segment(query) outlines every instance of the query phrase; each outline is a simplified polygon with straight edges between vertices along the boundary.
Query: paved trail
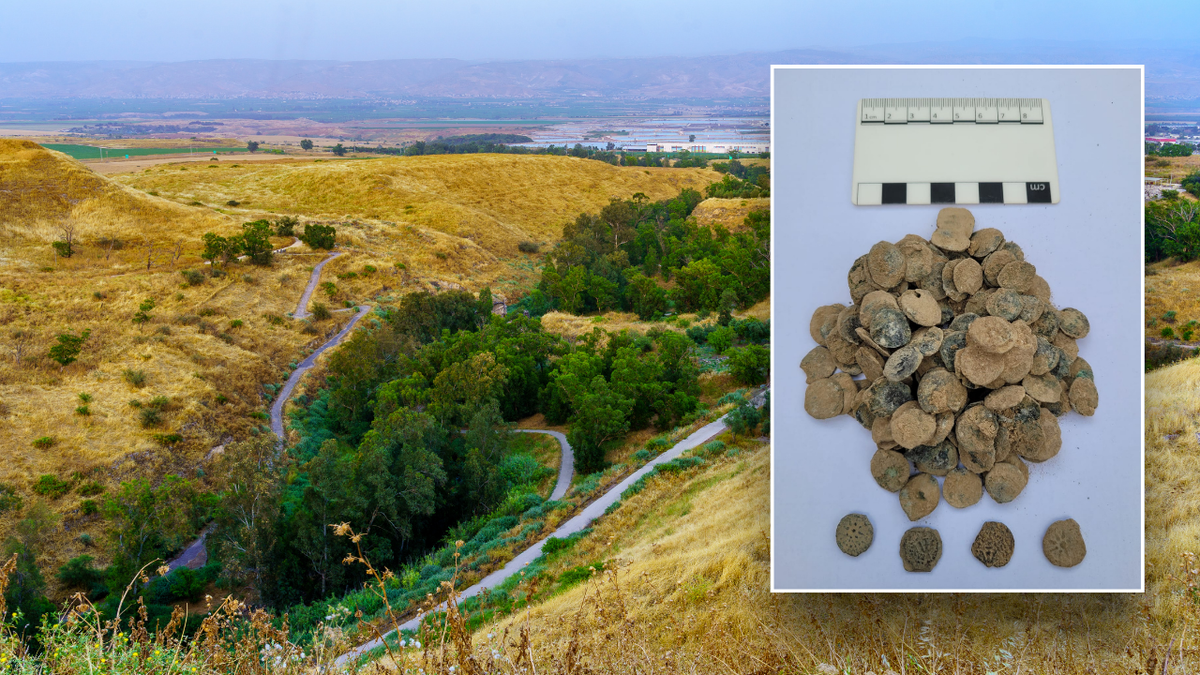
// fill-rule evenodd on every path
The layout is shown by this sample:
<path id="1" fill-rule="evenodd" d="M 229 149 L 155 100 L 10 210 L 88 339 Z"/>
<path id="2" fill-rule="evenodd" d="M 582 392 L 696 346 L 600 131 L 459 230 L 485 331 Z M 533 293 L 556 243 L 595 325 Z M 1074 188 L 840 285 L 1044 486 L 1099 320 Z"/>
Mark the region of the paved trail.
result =
<path id="1" fill-rule="evenodd" d="M 308 284 L 300 299 L 296 310 L 292 316 L 299 319 L 308 317 L 312 314 L 307 310 L 308 304 L 312 294 L 319 281 L 320 277 L 321 271 L 325 264 L 342 255 L 345 252 L 337 252 L 317 264 L 314 268 Z"/>
<path id="2" fill-rule="evenodd" d="M 343 329 L 330 340 L 322 345 L 300 363 L 292 373 L 279 393 L 271 409 L 270 417 L 271 421 L 271 429 L 282 442 L 284 435 L 282 415 L 283 406 L 303 376 L 315 363 L 316 358 L 328 349 L 336 345 L 351 331 L 358 321 L 373 308 L 368 305 L 362 305 L 357 313 Z M 319 274 L 319 268 L 314 270 L 314 275 Z"/>
<path id="3" fill-rule="evenodd" d="M 362 317 L 372 309 L 370 305 L 359 306 L 357 313 L 339 333 L 318 348 L 303 361 L 291 375 L 278 395 L 271 409 L 271 429 L 279 439 L 283 439 L 282 407 L 294 390 L 300 379 L 314 364 L 317 357 L 332 346 L 336 346 L 350 331 Z M 192 564 L 202 556 L 207 559 L 205 540 L 208 533 L 207 528 L 199 538 L 190 544 L 180 555 L 168 562 L 170 569 Z M 304 318 L 310 314 L 305 310 L 309 298 L 320 278 L 321 270 L 326 263 L 344 253 L 339 252 L 330 256 L 314 267 L 310 280 L 300 301 L 295 318 Z M 277 253 L 297 246 L 301 243 L 298 239 L 292 245 L 274 251 Z"/>
<path id="4" fill-rule="evenodd" d="M 550 497 L 551 500 L 558 500 L 565 496 L 573 477 L 573 451 L 567 440 L 565 435 L 560 432 L 547 430 L 539 430 L 519 429 L 515 432 L 524 433 L 534 433 L 550 435 L 558 441 L 562 450 L 559 474 L 555 487 Z"/>
<path id="5" fill-rule="evenodd" d="M 500 569 L 490 574 L 482 580 L 459 593 L 460 601 L 477 595 L 485 589 L 495 587 L 539 557 L 546 539 L 553 537 L 563 538 L 584 529 L 603 514 L 620 496 L 627 488 L 658 465 L 670 461 L 688 450 L 696 447 L 727 429 L 723 417 L 699 429 L 613 487 L 586 507 L 578 514 L 558 527 L 555 531 L 517 556 Z M 349 651 L 337 659 L 337 665 L 344 665 L 357 659 L 371 650 L 382 645 L 382 639 L 376 638 Z M 415 630 L 426 615 L 422 614 L 397 626 L 396 630 Z M 566 439 L 559 432 L 546 432 L 556 436 L 564 446 L 564 456 L 567 451 Z M 554 494 L 558 494 L 562 486 L 560 473 L 560 482 L 556 487 Z M 445 606 L 440 606 L 435 610 L 442 610 Z"/>

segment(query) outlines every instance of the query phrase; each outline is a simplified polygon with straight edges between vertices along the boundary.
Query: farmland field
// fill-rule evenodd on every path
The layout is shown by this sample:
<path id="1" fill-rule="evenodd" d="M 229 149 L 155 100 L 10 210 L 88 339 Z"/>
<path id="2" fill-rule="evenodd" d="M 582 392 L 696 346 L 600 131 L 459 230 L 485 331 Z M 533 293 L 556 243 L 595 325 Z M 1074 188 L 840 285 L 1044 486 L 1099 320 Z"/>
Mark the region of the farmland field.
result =
<path id="1" fill-rule="evenodd" d="M 101 149 L 106 158 L 125 156 L 141 156 L 190 153 L 205 154 L 224 153 L 238 151 L 245 151 L 246 147 L 221 147 L 217 148 L 203 147 L 190 148 L 186 147 L 157 148 L 153 147 L 119 148 L 104 148 L 88 145 L 47 143 L 42 146 L 63 153 L 75 159 L 85 160 L 90 159 L 101 159 Z"/>

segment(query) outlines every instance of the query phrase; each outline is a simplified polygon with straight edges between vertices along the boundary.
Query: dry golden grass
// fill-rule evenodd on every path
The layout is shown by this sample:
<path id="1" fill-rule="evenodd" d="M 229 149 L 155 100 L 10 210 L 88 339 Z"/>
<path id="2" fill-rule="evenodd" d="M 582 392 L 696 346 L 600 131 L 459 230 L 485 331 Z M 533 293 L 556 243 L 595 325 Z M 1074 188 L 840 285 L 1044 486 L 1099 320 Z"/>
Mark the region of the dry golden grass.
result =
<path id="1" fill-rule="evenodd" d="M 1153 263 L 1146 266 L 1152 273 L 1145 277 L 1145 299 L 1144 303 L 1145 323 L 1145 331 L 1147 336 L 1159 337 L 1162 327 L 1171 326 L 1178 333 L 1181 326 L 1192 320 L 1200 321 L 1200 261 L 1194 261 L 1180 265 L 1173 265 L 1173 261 Z M 1163 316 L 1169 311 L 1176 311 L 1174 322 L 1167 321 Z"/>
<path id="2" fill-rule="evenodd" d="M 122 177 L 126 185 L 98 175 L 75 160 L 24 141 L 0 141 L 0 445 L 10 453 L 0 467 L 0 480 L 32 499 L 31 485 L 44 473 L 65 479 L 76 471 L 111 488 L 134 475 L 192 474 L 211 448 L 265 427 L 265 421 L 251 416 L 269 408 L 263 385 L 284 382 L 290 367 L 351 317 L 344 311 L 305 334 L 302 323 L 283 318 L 294 309 L 314 264 L 326 255 L 303 246 L 278 256 L 270 268 L 230 264 L 228 276 L 195 286 L 184 285 L 180 269 L 207 269 L 197 255 L 203 232 L 234 233 L 242 222 L 268 215 L 267 202 L 305 219 L 335 219 L 343 255 L 326 266 L 321 280 L 336 284 L 332 296 L 318 288 L 313 299 L 334 308 L 420 289 L 477 288 L 490 284 L 500 295 L 512 297 L 538 278 L 537 257 L 516 253 L 516 242 L 526 237 L 551 242 L 577 213 L 639 190 L 657 198 L 675 195 L 682 186 L 702 186 L 709 171 L 618 169 L 598 162 L 546 157 L 482 156 L 287 163 L 269 167 L 179 167 Z M 54 534 L 42 567 L 50 570 L 85 550 L 76 537 L 85 531 L 100 539 L 104 521 L 80 512 L 82 498 L 72 493 L 50 503 L 69 527 Z M 79 360 L 63 369 L 46 357 L 56 334 L 91 330 Z M 160 424 L 144 429 L 131 399 L 145 403 L 159 395 L 170 400 Z M 57 259 L 50 246 L 64 221 L 76 225 L 76 255 Z M 265 203 L 220 210 L 186 205 L 196 196 L 217 205 L 262 189 Z M 485 236 L 461 236 L 421 222 L 447 223 L 465 212 Z M 171 199 L 156 197 L 131 187 L 143 179 L 172 185 Z M 130 320 L 146 298 L 155 299 L 151 322 L 140 328 Z M 385 206 L 403 213 L 418 212 L 397 220 L 364 217 Z M 137 389 L 123 378 L 125 370 L 143 371 L 146 385 Z M 178 433 L 183 440 L 164 448 L 153 436 Z M 14 514 L 0 515 L 0 537 L 12 529 Z M 89 394 L 88 415 L 76 413 L 81 393 Z M 36 449 L 31 443 L 45 435 L 54 439 L 50 448 Z M 108 250 L 103 238 L 118 238 L 124 245 Z M 388 186 L 384 197 L 371 191 L 376 185 Z M 500 242 L 491 251 L 481 241 Z"/>
<path id="3" fill-rule="evenodd" d="M 476 244 L 493 255 L 515 256 L 519 240 L 549 243 L 561 236 L 561 226 L 584 211 L 596 211 L 612 198 L 627 198 L 639 191 L 656 200 L 674 196 L 685 187 L 700 189 L 720 176 L 707 169 L 684 169 L 617 167 L 601 162 L 568 157 L 472 154 L 415 157 L 286 162 L 233 168 L 230 164 L 184 170 L 167 168 L 117 177 L 123 184 L 188 202 L 196 200 L 213 205 L 236 199 L 245 207 L 273 213 L 299 213 L 310 218 L 380 220 L 432 230 Z"/>
<path id="4" fill-rule="evenodd" d="M 710 460 L 702 470 L 661 476 L 596 524 L 591 534 L 547 568 L 550 574 L 599 561 L 606 563 L 586 586 L 576 586 L 522 612 L 476 631 L 472 639 L 482 654 L 496 645 L 496 635 L 528 633 L 537 672 L 565 672 L 561 665 L 571 658 L 598 672 L 862 673 L 909 672 L 983 673 L 992 672 L 1071 673 L 1160 672 L 1168 645 L 1172 646 L 1169 672 L 1193 672 L 1198 664 L 1196 607 L 1170 574 L 1180 571 L 1178 551 L 1154 543 L 1160 521 L 1150 518 L 1148 548 L 1160 547 L 1152 559 L 1160 571 L 1148 575 L 1148 595 L 1018 594 L 1007 595 L 841 594 L 772 595 L 769 591 L 769 460 L 765 444 L 743 442 L 741 455 Z"/>
<path id="5" fill-rule="evenodd" d="M 693 216 L 699 224 L 709 226 L 722 225 L 731 231 L 736 231 L 744 228 L 744 219 L 751 211 L 766 210 L 770 208 L 770 198 L 738 199 L 711 198 L 701 202 L 693 212 Z"/>
<path id="6" fill-rule="evenodd" d="M 48 244 L 59 236 L 59 226 L 66 222 L 74 223 L 79 237 L 85 241 L 106 237 L 118 237 L 124 240 L 145 242 L 155 240 L 165 243 L 179 239 L 192 239 L 207 231 L 232 231 L 233 221 L 206 210 L 191 208 L 124 187 L 97 175 L 82 164 L 60 153 L 47 150 L 30 141 L 0 139 L 0 237 Z"/>

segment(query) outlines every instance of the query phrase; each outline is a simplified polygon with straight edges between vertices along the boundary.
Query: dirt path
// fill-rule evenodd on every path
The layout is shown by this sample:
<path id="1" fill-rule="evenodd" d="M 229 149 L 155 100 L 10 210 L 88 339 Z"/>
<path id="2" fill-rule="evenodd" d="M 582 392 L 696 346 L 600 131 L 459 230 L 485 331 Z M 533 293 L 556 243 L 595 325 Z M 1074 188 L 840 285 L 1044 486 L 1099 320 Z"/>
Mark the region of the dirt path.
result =
<path id="1" fill-rule="evenodd" d="M 573 451 L 564 434 L 556 431 L 532 429 L 518 429 L 513 432 L 522 433 L 533 433 L 550 435 L 559 442 L 562 452 L 559 473 L 555 487 L 550 496 L 549 500 L 557 500 L 563 498 L 568 490 L 573 477 Z"/>
<path id="2" fill-rule="evenodd" d="M 314 268 L 308 284 L 300 299 L 296 310 L 293 315 L 296 318 L 305 318 L 311 315 L 307 308 L 311 296 L 319 281 L 322 268 L 330 261 L 344 254 L 344 252 L 337 252 L 317 264 Z"/>
<path id="3" fill-rule="evenodd" d="M 542 548 L 549 537 L 563 538 L 582 530 L 605 513 L 609 506 L 618 501 L 626 489 L 656 466 L 678 457 L 684 452 L 700 445 L 726 430 L 723 416 L 696 431 L 610 489 L 587 506 L 578 514 L 558 527 L 555 531 L 518 555 L 501 568 L 459 593 L 459 601 L 478 595 L 485 589 L 496 587 L 510 576 L 519 572 L 527 565 L 541 556 Z M 337 659 L 337 665 L 343 666 L 383 644 L 382 638 L 376 638 L 349 651 Z M 427 614 L 423 613 L 401 624 L 384 636 L 389 635 L 397 630 L 415 630 Z M 761 406 L 763 401 L 763 391 L 759 391 L 753 402 L 757 406 Z M 565 450 L 565 438 L 559 432 L 549 432 L 562 442 Z M 445 606 L 439 606 L 435 611 L 441 611 Z M 559 486 L 555 486 L 557 495 Z"/>
<path id="4" fill-rule="evenodd" d="M 284 437 L 282 414 L 282 408 L 304 374 L 313 367 L 318 356 L 328 349 L 336 345 L 348 334 L 358 321 L 373 308 L 368 305 L 362 305 L 357 313 L 341 331 L 330 340 L 322 345 L 300 363 L 290 376 L 272 406 L 270 416 L 272 430 L 282 443 Z M 314 279 L 316 279 L 320 268 L 314 270 Z"/>

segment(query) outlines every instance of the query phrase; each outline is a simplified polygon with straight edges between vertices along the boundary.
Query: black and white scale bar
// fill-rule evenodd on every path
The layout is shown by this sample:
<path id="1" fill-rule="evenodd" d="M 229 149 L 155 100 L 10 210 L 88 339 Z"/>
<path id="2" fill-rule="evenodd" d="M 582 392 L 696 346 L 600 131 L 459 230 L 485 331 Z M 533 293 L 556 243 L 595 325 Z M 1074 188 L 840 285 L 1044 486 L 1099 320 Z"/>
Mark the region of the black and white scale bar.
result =
<path id="1" fill-rule="evenodd" d="M 858 183 L 856 205 L 879 205 L 896 204 L 919 205 L 941 204 L 949 205 L 1002 204 L 1051 204 L 1051 182 L 1039 182 L 895 183 Z"/>
<path id="2" fill-rule="evenodd" d="M 859 100 L 856 112 L 854 155 L 851 198 L 855 205 L 909 204 L 1055 204 L 1059 202 L 1058 171 L 1050 106 L 1045 98 L 875 98 Z"/>

